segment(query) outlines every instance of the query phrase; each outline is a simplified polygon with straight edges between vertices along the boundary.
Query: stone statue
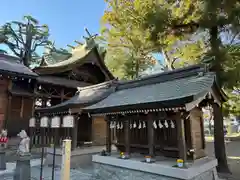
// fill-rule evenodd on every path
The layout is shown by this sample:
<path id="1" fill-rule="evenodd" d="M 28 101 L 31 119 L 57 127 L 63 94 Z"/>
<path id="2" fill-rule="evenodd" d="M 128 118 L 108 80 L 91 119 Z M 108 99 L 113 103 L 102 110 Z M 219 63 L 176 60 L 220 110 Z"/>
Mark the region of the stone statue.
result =
<path id="1" fill-rule="evenodd" d="M 0 143 L 1 148 L 5 148 L 3 149 L 7 148 L 7 144 L 8 140 L 7 135 L 8 133 L 6 129 L 2 129 L 0 135 L 0 141 L 1 145 Z"/>
<path id="2" fill-rule="evenodd" d="M 30 141 L 30 139 L 27 134 L 25 130 L 21 130 L 19 134 L 17 135 L 21 138 L 20 142 L 17 152 L 18 155 L 21 156 L 30 155 L 29 147 Z"/>

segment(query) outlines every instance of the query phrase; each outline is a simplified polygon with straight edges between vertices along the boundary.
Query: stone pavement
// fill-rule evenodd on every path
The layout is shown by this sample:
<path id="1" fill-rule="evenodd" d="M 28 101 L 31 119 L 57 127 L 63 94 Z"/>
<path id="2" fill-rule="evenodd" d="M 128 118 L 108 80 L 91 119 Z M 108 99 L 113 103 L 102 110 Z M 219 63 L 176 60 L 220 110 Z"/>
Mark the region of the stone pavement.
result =
<path id="1" fill-rule="evenodd" d="M 72 169 L 70 179 L 73 180 L 92 180 L 92 174 L 84 172 L 83 171 L 85 170 L 79 169 Z M 32 180 L 41 180 L 40 177 L 40 167 L 38 166 L 36 167 L 32 167 L 31 170 L 31 174 Z M 50 167 L 44 167 L 43 172 L 43 176 L 42 180 L 52 180 L 52 168 Z M 60 180 L 61 174 L 60 168 L 55 168 L 55 175 L 54 179 L 56 180 Z M 8 174 L 6 175 L 0 176 L 0 179 L 3 180 L 13 180 L 13 176 L 12 174 Z M 90 169 L 89 172 L 91 171 Z"/>

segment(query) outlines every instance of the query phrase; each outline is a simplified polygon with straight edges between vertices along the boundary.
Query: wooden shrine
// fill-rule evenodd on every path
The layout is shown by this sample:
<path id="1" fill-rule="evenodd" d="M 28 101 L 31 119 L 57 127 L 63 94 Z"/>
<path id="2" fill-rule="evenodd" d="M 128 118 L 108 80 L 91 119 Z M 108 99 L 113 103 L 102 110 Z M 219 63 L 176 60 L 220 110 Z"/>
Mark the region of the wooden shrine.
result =
<path id="1" fill-rule="evenodd" d="M 8 136 L 15 136 L 19 133 L 21 129 L 28 129 L 29 118 L 32 117 L 34 110 L 34 89 L 36 82 L 37 75 L 28 68 L 21 64 L 18 58 L 1 53 L 0 56 L 0 129 L 5 128 L 8 130 Z"/>
<path id="2" fill-rule="evenodd" d="M 70 115 L 74 117 L 75 124 L 74 125 L 74 129 L 61 127 L 58 133 L 59 138 L 58 145 L 63 138 L 70 137 L 73 139 L 74 143 L 73 148 L 80 145 L 84 142 L 92 142 L 92 119 L 86 114 L 81 114 L 80 108 L 93 103 L 102 95 L 100 90 L 98 93 L 98 88 L 103 89 L 101 84 L 103 83 L 103 87 L 105 81 L 110 81 L 114 78 L 105 65 L 104 60 L 104 53 L 99 52 L 97 44 L 89 38 L 85 43 L 72 48 L 71 54 L 67 59 L 55 64 L 48 64 L 45 60 L 40 67 L 34 69 L 35 72 L 39 74 L 37 81 L 37 88 L 36 92 L 40 106 L 36 107 L 35 113 L 35 117 L 37 117 L 38 125 L 34 132 L 35 132 L 33 140 L 35 145 L 41 144 L 40 136 L 40 129 L 39 127 L 41 118 L 46 117 L 50 120 L 55 116 L 59 116 L 63 120 L 65 116 Z M 51 127 L 45 131 L 49 138 L 45 140 L 45 144 L 50 144 L 53 140 L 54 133 L 52 132 Z M 96 121 L 100 126 L 105 125 L 105 121 L 103 120 Z M 93 85 L 94 87 L 90 89 L 85 86 L 90 86 Z M 87 95 L 90 93 L 91 96 Z"/>
<path id="3" fill-rule="evenodd" d="M 151 157 L 162 155 L 168 157 L 180 158 L 184 160 L 191 159 L 191 160 L 198 159 L 205 156 L 205 142 L 204 137 L 202 112 L 201 108 L 212 103 L 219 105 L 225 100 L 225 95 L 218 87 L 214 73 L 208 71 L 206 67 L 202 65 L 197 65 L 188 67 L 141 78 L 136 80 L 124 82 L 115 82 L 115 91 L 104 99 L 93 105 L 83 108 L 83 112 L 89 113 L 94 117 L 104 117 L 107 123 L 106 140 L 107 153 L 111 153 L 111 145 L 115 145 L 118 150 L 127 154 L 138 153 L 153 156 Z"/>

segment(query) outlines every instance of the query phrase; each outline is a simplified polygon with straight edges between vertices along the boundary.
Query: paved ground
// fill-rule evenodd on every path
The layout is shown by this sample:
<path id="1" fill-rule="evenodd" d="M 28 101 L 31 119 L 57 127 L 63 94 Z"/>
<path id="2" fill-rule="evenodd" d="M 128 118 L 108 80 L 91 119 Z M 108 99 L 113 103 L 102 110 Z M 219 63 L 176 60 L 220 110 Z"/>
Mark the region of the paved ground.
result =
<path id="1" fill-rule="evenodd" d="M 227 155 L 228 157 L 228 161 L 229 167 L 232 173 L 232 176 L 234 176 L 236 180 L 240 180 L 240 141 L 233 141 L 231 142 L 227 142 L 225 143 Z M 207 151 L 209 156 L 214 156 L 214 146 L 213 142 L 207 142 Z"/>
<path id="2" fill-rule="evenodd" d="M 43 177 L 44 178 L 40 179 L 40 167 L 33 167 L 31 170 L 31 179 L 34 180 L 52 180 L 52 168 L 48 167 L 45 167 L 43 171 L 44 172 Z M 83 171 L 79 169 L 73 169 L 75 170 L 71 170 L 71 175 L 70 179 L 73 180 L 91 180 L 91 174 L 86 173 Z M 56 180 L 60 180 L 61 174 L 60 169 L 55 169 L 54 178 Z M 12 175 L 7 175 L 5 176 L 1 176 L 1 180 L 13 180 L 13 179 Z"/>
<path id="3" fill-rule="evenodd" d="M 231 142 L 227 142 L 226 144 L 226 148 L 228 159 L 229 166 L 231 171 L 232 172 L 234 177 L 235 177 L 234 180 L 240 180 L 240 141 L 233 141 Z M 89 180 L 92 169 L 93 168 L 88 168 L 84 169 L 78 169 L 72 170 L 71 177 L 72 175 L 71 180 Z M 33 168 L 32 169 L 32 178 L 36 180 L 39 180 L 40 169 L 39 167 L 35 167 Z M 207 142 L 207 151 L 209 156 L 214 156 L 214 147 L 213 142 Z M 15 155 L 14 157 L 15 152 L 15 148 L 11 148 L 8 153 L 7 160 L 10 162 L 15 161 Z M 44 180 L 51 180 L 51 168 L 45 168 L 44 171 Z M 56 169 L 56 176 L 55 174 L 57 180 L 59 179 L 60 173 L 59 169 Z M 39 158 L 40 154 L 35 152 L 34 154 L 33 152 L 33 158 Z M 3 179 L 5 180 L 10 180 L 13 178 L 8 176 Z M 231 180 L 231 178 L 228 179 Z"/>

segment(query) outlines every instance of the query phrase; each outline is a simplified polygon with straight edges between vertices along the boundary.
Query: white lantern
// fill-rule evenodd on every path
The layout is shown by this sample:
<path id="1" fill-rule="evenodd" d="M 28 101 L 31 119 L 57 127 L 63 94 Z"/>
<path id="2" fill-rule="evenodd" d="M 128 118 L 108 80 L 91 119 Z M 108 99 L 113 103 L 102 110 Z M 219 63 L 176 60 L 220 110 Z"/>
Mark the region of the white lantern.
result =
<path id="1" fill-rule="evenodd" d="M 56 116 L 52 118 L 51 121 L 51 128 L 59 128 L 60 126 L 60 117 L 58 116 Z"/>
<path id="2" fill-rule="evenodd" d="M 32 117 L 31 119 L 30 117 L 29 123 L 29 127 L 35 127 L 36 122 L 36 118 Z"/>
<path id="3" fill-rule="evenodd" d="M 66 128 L 73 128 L 74 126 L 74 117 L 71 115 L 66 115 L 68 116 L 64 116 L 63 121 L 63 125 L 62 126 Z"/>
<path id="4" fill-rule="evenodd" d="M 40 121 L 40 127 L 48 127 L 49 122 L 48 124 L 49 118 L 45 116 L 41 118 Z"/>

